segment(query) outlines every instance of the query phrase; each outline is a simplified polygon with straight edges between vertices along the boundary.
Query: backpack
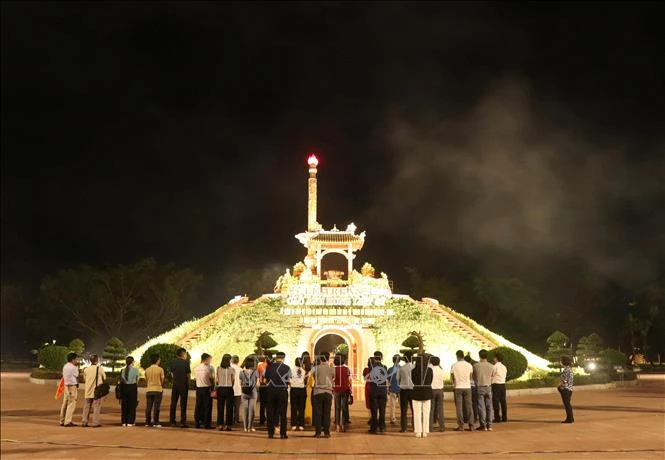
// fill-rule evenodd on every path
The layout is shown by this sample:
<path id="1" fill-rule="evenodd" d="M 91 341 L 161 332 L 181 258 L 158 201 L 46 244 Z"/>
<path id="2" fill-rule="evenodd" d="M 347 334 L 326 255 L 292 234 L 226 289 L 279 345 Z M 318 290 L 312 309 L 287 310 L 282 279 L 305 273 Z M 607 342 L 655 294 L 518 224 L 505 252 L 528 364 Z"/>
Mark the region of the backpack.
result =
<path id="1" fill-rule="evenodd" d="M 241 390 L 244 395 L 251 396 L 256 386 L 256 371 L 252 371 L 248 376 L 246 372 L 241 372 Z"/>

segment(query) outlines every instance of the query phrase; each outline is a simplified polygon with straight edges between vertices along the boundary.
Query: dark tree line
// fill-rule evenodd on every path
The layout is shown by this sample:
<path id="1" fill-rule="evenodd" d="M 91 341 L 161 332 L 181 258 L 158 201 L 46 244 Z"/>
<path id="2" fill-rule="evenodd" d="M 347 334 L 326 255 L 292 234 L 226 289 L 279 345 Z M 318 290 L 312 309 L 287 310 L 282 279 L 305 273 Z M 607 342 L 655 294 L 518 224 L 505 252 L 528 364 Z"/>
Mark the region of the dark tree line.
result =
<path id="1" fill-rule="evenodd" d="M 16 316 L 11 323 L 16 327 L 24 327 L 21 345 L 31 348 L 56 339 L 61 343 L 72 337 L 81 337 L 88 343 L 104 344 L 110 337 L 120 337 L 129 347 L 144 342 L 147 337 L 155 335 L 192 316 L 189 308 L 194 300 L 203 277 L 188 268 L 179 268 L 172 264 L 161 264 L 150 258 L 133 263 L 104 267 L 95 267 L 84 265 L 74 268 L 61 270 L 44 278 L 38 290 L 25 287 L 3 285 L 3 312 Z"/>
<path id="2" fill-rule="evenodd" d="M 610 348 L 619 348 L 629 354 L 634 347 L 648 353 L 665 355 L 665 282 L 654 282 L 643 286 L 628 288 L 622 286 L 615 281 L 588 274 L 581 276 L 569 283 L 535 286 L 519 278 L 478 276 L 468 280 L 454 283 L 444 278 L 422 276 L 417 269 L 407 268 L 408 288 L 403 290 L 418 298 L 424 296 L 436 298 L 440 301 L 473 318 L 481 324 L 539 353 L 545 353 L 545 339 L 556 330 L 562 331 L 575 343 L 592 332 L 598 331 Z"/>

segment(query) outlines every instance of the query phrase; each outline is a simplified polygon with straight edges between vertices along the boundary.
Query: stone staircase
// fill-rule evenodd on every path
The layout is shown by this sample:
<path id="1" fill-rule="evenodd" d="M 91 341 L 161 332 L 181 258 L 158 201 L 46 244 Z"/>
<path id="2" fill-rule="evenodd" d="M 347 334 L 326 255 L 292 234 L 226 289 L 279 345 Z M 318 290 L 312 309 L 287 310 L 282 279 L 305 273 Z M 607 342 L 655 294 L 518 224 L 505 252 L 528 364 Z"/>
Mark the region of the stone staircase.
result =
<path id="1" fill-rule="evenodd" d="M 252 305 L 255 301 L 249 302 L 248 297 L 242 297 L 228 304 L 222 309 L 212 314 L 210 319 L 199 326 L 177 342 L 178 345 L 184 348 L 189 349 L 198 341 L 203 331 L 207 328 L 217 323 L 225 314 L 230 312 L 241 306 L 247 307 Z"/>
<path id="2" fill-rule="evenodd" d="M 449 328 L 470 342 L 482 349 L 490 350 L 500 345 L 481 334 L 470 326 L 457 318 L 449 312 L 436 301 L 433 299 L 423 299 L 422 303 L 429 307 L 434 314 L 440 317 L 448 324 Z"/>

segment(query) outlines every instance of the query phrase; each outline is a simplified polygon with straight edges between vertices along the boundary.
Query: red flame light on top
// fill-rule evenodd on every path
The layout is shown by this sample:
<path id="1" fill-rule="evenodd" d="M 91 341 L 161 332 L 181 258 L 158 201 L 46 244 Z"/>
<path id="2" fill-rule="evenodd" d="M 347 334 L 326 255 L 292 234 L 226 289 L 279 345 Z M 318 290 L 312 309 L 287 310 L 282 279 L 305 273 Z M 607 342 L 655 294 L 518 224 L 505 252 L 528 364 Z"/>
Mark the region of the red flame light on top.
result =
<path id="1" fill-rule="evenodd" d="M 313 154 L 310 154 L 310 155 L 307 160 L 308 165 L 311 167 L 315 167 L 318 165 L 318 161 L 317 157 Z"/>

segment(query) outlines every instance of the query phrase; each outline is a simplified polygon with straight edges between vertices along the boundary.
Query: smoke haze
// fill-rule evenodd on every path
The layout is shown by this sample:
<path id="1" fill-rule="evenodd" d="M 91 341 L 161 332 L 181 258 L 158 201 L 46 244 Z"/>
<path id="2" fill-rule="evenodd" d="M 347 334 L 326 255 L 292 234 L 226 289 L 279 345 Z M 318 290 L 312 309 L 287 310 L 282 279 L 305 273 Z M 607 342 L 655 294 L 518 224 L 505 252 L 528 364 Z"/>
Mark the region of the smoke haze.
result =
<path id="1" fill-rule="evenodd" d="M 407 221 L 414 215 L 416 221 L 411 229 L 435 248 L 450 250 L 461 250 L 478 259 L 481 272 L 508 268 L 528 270 L 547 265 L 547 258 L 580 258 L 586 260 L 592 270 L 609 278 L 630 284 L 647 282 L 656 277 L 665 257 L 665 214 L 663 204 L 665 177 L 665 155 L 643 155 L 633 147 L 641 144 L 633 140 L 596 142 L 584 135 L 584 120 L 573 120 L 578 126 L 571 126 L 571 117 L 559 125 L 541 109 L 526 79 L 508 75 L 492 84 L 474 107 L 458 117 L 397 118 L 391 121 L 387 145 L 394 155 L 395 177 L 378 196 L 382 198 L 370 212 L 373 221 L 390 224 Z M 646 238 L 636 242 L 627 236 L 628 227 L 637 223 L 647 227 Z M 663 142 L 648 144 L 647 149 L 663 150 Z M 654 203 L 661 212 L 653 213 Z"/>

